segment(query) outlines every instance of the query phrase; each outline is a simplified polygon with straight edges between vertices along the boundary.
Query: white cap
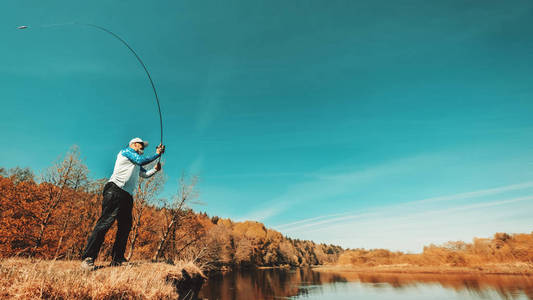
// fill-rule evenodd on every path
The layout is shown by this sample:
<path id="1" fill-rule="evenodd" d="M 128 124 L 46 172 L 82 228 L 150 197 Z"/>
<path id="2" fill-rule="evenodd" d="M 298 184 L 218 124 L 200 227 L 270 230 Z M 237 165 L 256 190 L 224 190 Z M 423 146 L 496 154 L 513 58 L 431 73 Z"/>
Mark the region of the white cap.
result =
<path id="1" fill-rule="evenodd" d="M 141 143 L 146 147 L 148 146 L 148 142 L 146 141 L 144 141 L 140 138 L 137 137 L 130 140 L 129 145 L 133 144 L 134 143 Z"/>

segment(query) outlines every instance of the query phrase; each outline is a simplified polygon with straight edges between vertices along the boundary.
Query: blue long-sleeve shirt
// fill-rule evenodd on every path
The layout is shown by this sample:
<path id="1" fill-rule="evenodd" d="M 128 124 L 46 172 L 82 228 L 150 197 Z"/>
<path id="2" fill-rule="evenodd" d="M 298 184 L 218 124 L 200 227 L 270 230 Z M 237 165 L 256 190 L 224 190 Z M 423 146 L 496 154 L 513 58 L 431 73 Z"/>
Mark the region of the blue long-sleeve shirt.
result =
<path id="1" fill-rule="evenodd" d="M 161 155 L 155 154 L 151 156 L 144 156 L 139 154 L 132 148 L 129 147 L 122 150 L 118 153 L 113 173 L 109 181 L 114 183 L 132 196 L 136 187 L 139 176 L 146 178 L 150 177 L 157 172 L 154 168 L 148 171 L 141 167 L 155 160 Z"/>
<path id="2" fill-rule="evenodd" d="M 134 164 L 142 166 L 147 164 L 153 161 L 159 157 L 160 156 L 159 154 L 155 154 L 149 157 L 138 154 L 135 150 L 129 147 L 127 147 L 121 151 L 121 154 L 130 160 Z"/>

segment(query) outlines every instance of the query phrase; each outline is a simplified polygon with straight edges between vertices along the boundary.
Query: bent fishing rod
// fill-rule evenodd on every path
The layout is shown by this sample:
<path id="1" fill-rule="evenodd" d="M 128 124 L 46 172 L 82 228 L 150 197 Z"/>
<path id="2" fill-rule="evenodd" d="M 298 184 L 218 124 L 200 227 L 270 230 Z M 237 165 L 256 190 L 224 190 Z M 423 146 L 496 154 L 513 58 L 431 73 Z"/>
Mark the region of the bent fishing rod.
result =
<path id="1" fill-rule="evenodd" d="M 145 64 L 140 57 L 130 45 L 123 39 L 120 36 L 108 29 L 98 25 L 87 23 L 70 22 L 72 23 L 51 24 L 45 25 L 40 25 L 37 27 L 45 28 L 63 26 L 70 26 L 70 25 L 91 27 L 97 29 L 110 35 L 121 42 L 125 46 L 129 49 L 143 68 L 147 76 L 152 88 L 155 98 L 158 110 L 160 122 L 160 144 L 163 145 L 163 127 L 162 116 L 159 99 L 155 85 L 147 68 Z M 19 26 L 16 28 L 22 30 L 32 28 L 27 25 Z M 161 157 L 159 157 L 160 162 Z"/>

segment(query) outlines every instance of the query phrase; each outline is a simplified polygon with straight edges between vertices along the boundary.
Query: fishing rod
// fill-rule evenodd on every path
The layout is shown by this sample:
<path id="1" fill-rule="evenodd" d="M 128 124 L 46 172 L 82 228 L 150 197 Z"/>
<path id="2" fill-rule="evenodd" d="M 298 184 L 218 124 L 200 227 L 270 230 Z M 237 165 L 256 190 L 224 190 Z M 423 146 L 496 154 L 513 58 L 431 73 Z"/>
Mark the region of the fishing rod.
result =
<path id="1" fill-rule="evenodd" d="M 45 25 L 41 25 L 38 27 L 44 28 L 75 25 L 80 26 L 85 26 L 94 28 L 104 32 L 110 35 L 118 40 L 129 49 L 143 68 L 147 76 L 152 88 L 155 98 L 158 110 L 159 115 L 160 127 L 160 144 L 163 145 L 163 127 L 162 116 L 159 99 L 155 85 L 147 68 L 145 64 L 140 57 L 135 51 L 125 40 L 115 33 L 108 29 L 98 25 L 87 23 L 70 22 L 70 23 L 51 24 Z M 25 25 L 16 27 L 21 30 L 28 29 L 32 27 Z M 160 162 L 161 157 L 159 157 Z"/>

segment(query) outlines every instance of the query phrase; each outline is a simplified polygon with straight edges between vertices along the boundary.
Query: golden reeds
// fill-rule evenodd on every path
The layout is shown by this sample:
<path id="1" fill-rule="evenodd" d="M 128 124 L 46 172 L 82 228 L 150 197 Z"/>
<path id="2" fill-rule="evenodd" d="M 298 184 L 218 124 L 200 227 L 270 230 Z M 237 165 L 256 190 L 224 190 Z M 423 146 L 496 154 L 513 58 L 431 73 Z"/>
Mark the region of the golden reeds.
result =
<path id="1" fill-rule="evenodd" d="M 178 299 L 178 293 L 171 281 L 181 279 L 184 268 L 189 274 L 203 276 L 200 270 L 191 263 L 180 263 L 176 265 L 170 265 L 162 263 L 140 263 L 117 267 L 106 267 L 91 272 L 83 271 L 80 267 L 80 261 L 58 261 L 36 260 L 18 258 L 0 259 L 0 298 L 5 299 Z"/>

